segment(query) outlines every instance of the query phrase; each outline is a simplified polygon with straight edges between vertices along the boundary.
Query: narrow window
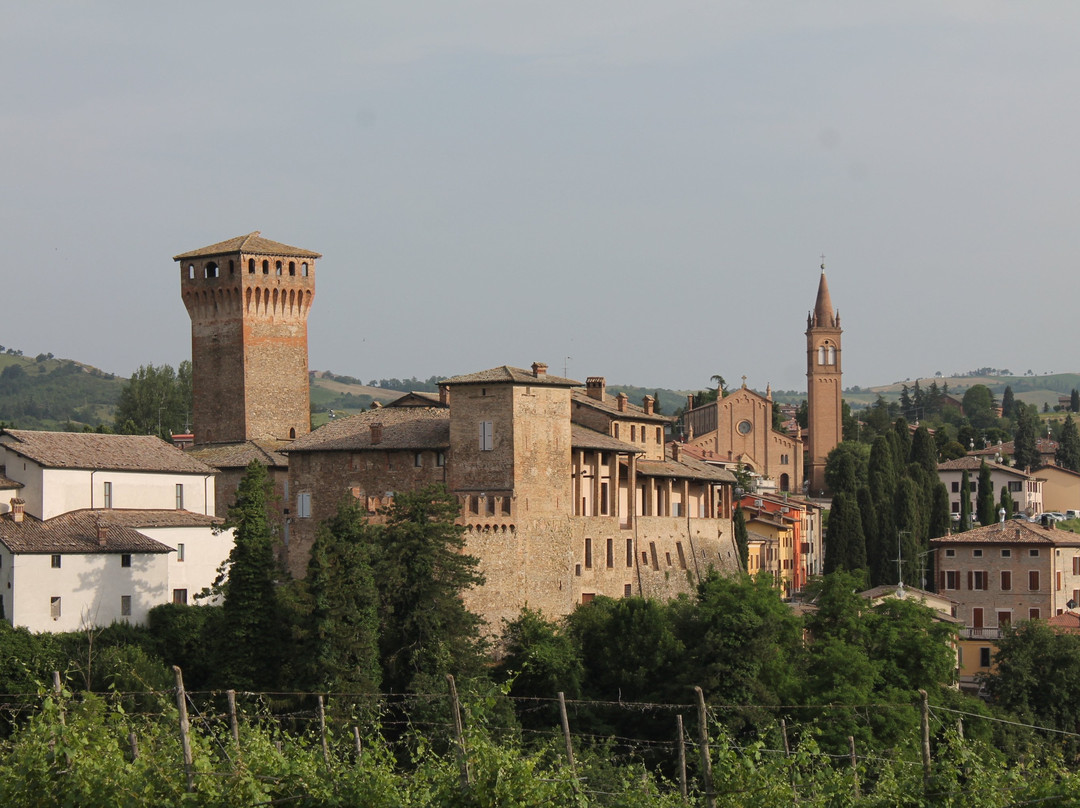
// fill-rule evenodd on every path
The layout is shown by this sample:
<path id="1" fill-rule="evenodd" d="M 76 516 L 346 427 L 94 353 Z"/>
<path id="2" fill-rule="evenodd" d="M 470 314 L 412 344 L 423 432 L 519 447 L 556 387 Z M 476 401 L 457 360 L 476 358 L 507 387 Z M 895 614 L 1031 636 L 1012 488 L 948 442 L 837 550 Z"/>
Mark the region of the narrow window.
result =
<path id="1" fill-rule="evenodd" d="M 818 365 L 825 365 L 825 346 L 819 346 L 818 351 Z"/>
<path id="2" fill-rule="evenodd" d="M 584 538 L 584 565 L 587 570 L 592 568 L 592 538 Z"/>
<path id="3" fill-rule="evenodd" d="M 121 616 L 131 616 L 131 595 L 121 595 L 121 606 L 120 608 Z"/>
<path id="4" fill-rule="evenodd" d="M 445 466 L 445 453 L 439 451 L 436 455 L 436 467 L 440 467 L 440 468 Z"/>
<path id="5" fill-rule="evenodd" d="M 1035 620 L 1040 618 L 1040 608 L 1029 608 L 1029 619 Z"/>
<path id="6" fill-rule="evenodd" d="M 655 570 L 659 570 L 659 564 L 656 546 L 655 542 L 650 542 L 649 545 L 652 564 L 652 568 Z"/>
<path id="7" fill-rule="evenodd" d="M 1002 571 L 1000 574 L 1001 591 L 1011 591 L 1011 571 Z"/>
<path id="8" fill-rule="evenodd" d="M 297 518 L 310 518 L 311 512 L 311 494 L 307 492 L 297 494 Z"/>
<path id="9" fill-rule="evenodd" d="M 51 568 L 56 569 L 61 568 L 61 554 L 52 554 L 51 557 Z"/>
<path id="10" fill-rule="evenodd" d="M 479 424 L 479 451 L 492 451 L 493 447 L 493 421 L 481 421 Z"/>
<path id="11" fill-rule="evenodd" d="M 269 261 L 264 259 L 262 262 L 262 274 L 267 275 L 269 274 Z"/>
<path id="12" fill-rule="evenodd" d="M 985 668 L 989 668 L 991 665 L 991 649 L 988 647 L 982 647 L 979 649 L 980 653 L 980 659 L 979 666 Z"/>
<path id="13" fill-rule="evenodd" d="M 188 279 L 193 280 L 195 276 L 195 268 L 193 264 L 188 265 Z"/>
<path id="14" fill-rule="evenodd" d="M 672 561 L 670 552 L 665 552 L 665 558 L 667 566 L 672 566 Z"/>
<path id="15" fill-rule="evenodd" d="M 632 567 L 634 558 L 633 553 L 633 539 L 626 539 L 626 550 L 625 557 L 626 567 Z"/>
<path id="16" fill-rule="evenodd" d="M 676 548 L 679 560 L 680 568 L 686 571 L 687 565 L 684 550 L 681 542 L 676 542 Z"/>
<path id="17" fill-rule="evenodd" d="M 414 467 L 419 468 L 423 467 L 422 452 L 415 452 L 414 455 Z"/>
<path id="18" fill-rule="evenodd" d="M 624 584 L 624 597 L 628 597 L 632 596 L 632 584 Z"/>
<path id="19" fill-rule="evenodd" d="M 103 507 L 110 510 L 113 506 L 113 496 L 112 483 L 106 480 L 103 484 Z"/>
<path id="20" fill-rule="evenodd" d="M 187 605 L 187 589 L 173 589 L 173 603 L 177 605 Z"/>
<path id="21" fill-rule="evenodd" d="M 609 496 L 609 484 L 606 482 L 601 482 L 601 488 L 600 515 L 609 515 L 609 504 L 608 500 Z"/>
<path id="22" fill-rule="evenodd" d="M 307 262 L 303 262 L 301 266 L 302 276 L 307 278 L 309 274 L 309 267 Z"/>
<path id="23" fill-rule="evenodd" d="M 184 510 L 184 485 L 181 483 L 177 483 L 175 487 L 176 505 L 176 509 L 180 510 Z"/>
<path id="24" fill-rule="evenodd" d="M 1074 556 L 1072 560 L 1073 575 L 1080 575 L 1080 556 Z"/>
<path id="25" fill-rule="evenodd" d="M 610 569 L 614 567 L 614 560 L 613 539 L 606 539 L 606 567 Z"/>
<path id="26" fill-rule="evenodd" d="M 827 365 L 836 365 L 836 350 L 834 346 L 829 346 L 827 350 Z"/>
<path id="27" fill-rule="evenodd" d="M 656 427 L 656 439 L 657 443 L 663 443 L 662 429 L 661 427 Z"/>
<path id="28" fill-rule="evenodd" d="M 617 439 L 619 438 L 619 424 L 614 422 L 613 427 L 613 437 Z"/>
<path id="29" fill-rule="evenodd" d="M 277 276 L 281 276 L 283 267 L 281 261 L 277 261 L 275 265 L 275 273 Z"/>
<path id="30" fill-rule="evenodd" d="M 177 543 L 177 562 L 185 562 L 185 545 L 182 543 Z"/>
<path id="31" fill-rule="evenodd" d="M 1038 591 L 1040 586 L 1039 571 L 1035 570 L 1031 570 L 1029 573 L 1029 591 Z"/>
<path id="32" fill-rule="evenodd" d="M 631 425 L 630 430 L 630 441 L 635 443 L 636 439 L 636 425 Z"/>
<path id="33" fill-rule="evenodd" d="M 61 596 L 52 596 L 50 599 L 50 616 L 55 620 L 61 617 L 62 610 L 61 609 Z"/>
<path id="34" fill-rule="evenodd" d="M 296 266 L 294 261 L 289 261 L 289 276 L 296 276 Z"/>
<path id="35" fill-rule="evenodd" d="M 121 564 L 122 568 L 130 568 L 132 565 L 132 554 L 121 554 Z"/>
<path id="36" fill-rule="evenodd" d="M 248 264 L 248 274 L 255 274 L 256 270 L 256 266 L 254 258 L 250 258 Z"/>
<path id="37" fill-rule="evenodd" d="M 952 481 L 951 486 L 951 493 L 959 493 L 960 489 L 960 481 Z"/>

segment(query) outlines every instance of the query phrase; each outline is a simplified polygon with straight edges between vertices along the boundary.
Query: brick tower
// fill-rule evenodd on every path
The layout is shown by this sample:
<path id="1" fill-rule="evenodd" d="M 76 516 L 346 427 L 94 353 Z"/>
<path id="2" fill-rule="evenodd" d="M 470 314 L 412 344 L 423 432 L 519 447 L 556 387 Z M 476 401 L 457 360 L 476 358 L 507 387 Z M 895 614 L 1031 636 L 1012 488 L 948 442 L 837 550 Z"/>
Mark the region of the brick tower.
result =
<path id="1" fill-rule="evenodd" d="M 196 444 L 230 443 L 264 439 L 288 440 L 310 432 L 307 336 L 307 319 L 314 294 L 316 253 L 264 239 L 258 231 L 173 257 L 181 266 L 181 293 L 192 323 L 193 423 Z"/>
<path id="2" fill-rule="evenodd" d="M 818 496 L 827 491 L 824 472 L 827 455 L 842 439 L 842 399 L 841 330 L 839 312 L 833 310 L 823 263 L 814 310 L 808 315 L 807 342 L 808 428 L 806 477 L 809 496 Z"/>

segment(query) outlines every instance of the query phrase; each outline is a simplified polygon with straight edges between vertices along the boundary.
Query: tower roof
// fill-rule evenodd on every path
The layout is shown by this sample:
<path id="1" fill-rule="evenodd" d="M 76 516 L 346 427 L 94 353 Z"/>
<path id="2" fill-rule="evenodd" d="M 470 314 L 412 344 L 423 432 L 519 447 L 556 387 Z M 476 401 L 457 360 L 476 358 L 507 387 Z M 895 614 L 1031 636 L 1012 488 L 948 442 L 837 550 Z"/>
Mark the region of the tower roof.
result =
<path id="1" fill-rule="evenodd" d="M 260 230 L 248 234 L 174 256 L 173 260 L 178 261 L 195 258 L 241 253 L 317 259 L 323 256 L 315 252 L 273 241 L 261 237 Z"/>
<path id="2" fill-rule="evenodd" d="M 832 305 L 823 264 L 813 316 L 813 325 L 819 327 L 837 327 L 836 318 Z"/>

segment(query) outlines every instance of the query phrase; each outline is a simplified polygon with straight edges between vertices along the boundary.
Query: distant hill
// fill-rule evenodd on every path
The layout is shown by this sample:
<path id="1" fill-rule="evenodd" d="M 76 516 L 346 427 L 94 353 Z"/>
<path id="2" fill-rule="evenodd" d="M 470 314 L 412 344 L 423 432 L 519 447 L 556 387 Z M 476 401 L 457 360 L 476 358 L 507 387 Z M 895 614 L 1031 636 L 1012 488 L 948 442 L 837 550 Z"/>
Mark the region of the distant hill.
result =
<path id="1" fill-rule="evenodd" d="M 0 420 L 20 428 L 57 430 L 65 427 L 69 422 L 77 428 L 83 425 L 96 426 L 100 423 L 111 424 L 115 407 L 125 380 L 114 375 L 72 360 L 55 358 L 50 354 L 41 354 L 31 359 L 12 349 L 5 349 L 0 356 Z"/>
<path id="2" fill-rule="evenodd" d="M 1015 376 L 1011 375 L 969 374 L 958 376 L 938 376 L 904 380 L 868 388 L 852 387 L 844 390 L 843 397 L 853 408 L 872 405 L 879 394 L 887 400 L 898 400 L 905 384 L 912 390 L 916 381 L 924 391 L 935 381 L 939 387 L 947 383 L 949 393 L 959 398 L 967 389 L 976 384 L 986 385 L 999 400 L 1006 387 L 1011 387 L 1016 398 L 1028 404 L 1034 404 L 1041 408 L 1045 404 L 1049 404 L 1051 408 L 1057 405 L 1059 395 L 1069 395 L 1073 389 L 1080 389 L 1080 374 L 1076 373 Z"/>

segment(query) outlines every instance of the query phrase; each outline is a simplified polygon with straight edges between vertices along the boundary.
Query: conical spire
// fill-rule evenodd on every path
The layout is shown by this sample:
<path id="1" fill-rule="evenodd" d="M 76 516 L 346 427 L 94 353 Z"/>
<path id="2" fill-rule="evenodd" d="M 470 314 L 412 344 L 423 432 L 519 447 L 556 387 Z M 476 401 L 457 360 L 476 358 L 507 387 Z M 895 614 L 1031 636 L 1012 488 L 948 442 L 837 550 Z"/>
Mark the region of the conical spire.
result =
<path id="1" fill-rule="evenodd" d="M 813 316 L 813 325 L 819 327 L 826 327 L 833 328 L 837 326 L 835 315 L 832 306 L 825 273 L 825 267 L 824 262 L 821 266 L 821 274 Z"/>

